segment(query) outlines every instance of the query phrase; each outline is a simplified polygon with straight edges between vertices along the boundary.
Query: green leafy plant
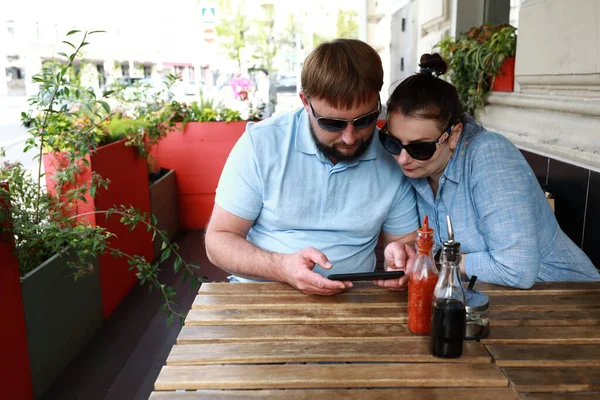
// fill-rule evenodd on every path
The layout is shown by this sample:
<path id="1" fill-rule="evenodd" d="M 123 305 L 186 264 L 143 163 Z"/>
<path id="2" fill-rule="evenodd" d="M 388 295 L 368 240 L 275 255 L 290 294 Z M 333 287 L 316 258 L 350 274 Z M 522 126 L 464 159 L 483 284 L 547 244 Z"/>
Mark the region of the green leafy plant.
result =
<path id="1" fill-rule="evenodd" d="M 146 121 L 139 119 L 135 119 L 119 116 L 115 116 L 109 121 L 107 128 L 111 137 L 112 137 L 114 141 L 119 140 L 126 137 L 130 137 L 139 135 L 143 135 L 144 130 L 147 126 Z"/>
<path id="2" fill-rule="evenodd" d="M 242 120 L 241 115 L 239 111 L 227 108 L 222 108 L 219 112 L 219 119 L 220 121 L 229 122 L 240 121 Z"/>
<path id="3" fill-rule="evenodd" d="M 92 272 L 88 260 L 103 251 L 107 240 L 113 235 L 99 227 L 94 227 L 84 224 L 71 224 L 65 215 L 56 212 L 55 198 L 44 193 L 37 203 L 37 209 L 32 206 L 36 203 L 36 183 L 33 175 L 19 163 L 11 163 L 4 159 L 0 171 L 0 181 L 8 182 L 8 189 L 0 189 L 0 196 L 10 203 L 10 229 L 6 226 L 0 227 L 0 231 L 4 234 L 11 233 L 15 241 L 15 254 L 19 262 L 19 269 L 22 276 L 28 273 L 40 265 L 54 254 L 62 255 L 68 252 L 76 254 L 78 263 L 67 262 L 67 267 L 72 268 L 75 279 Z"/>
<path id="4" fill-rule="evenodd" d="M 457 40 L 447 37 L 436 45 L 444 59 L 448 62 L 450 69 L 450 80 L 456 86 L 460 100 L 467 112 L 474 114 L 476 110 L 483 109 L 487 97 L 500 68 L 506 58 L 514 57 L 516 52 L 516 28 L 509 25 L 497 25 L 485 24 L 477 28 L 471 28 L 465 36 Z"/>
<path id="5" fill-rule="evenodd" d="M 67 252 L 77 255 L 77 260 L 69 264 L 76 279 L 91 272 L 87 260 L 103 253 L 109 253 L 116 257 L 126 257 L 130 270 L 135 270 L 140 283 L 159 290 L 165 300 L 163 307 L 168 313 L 169 323 L 175 315 L 184 318 L 173 299 L 176 290 L 161 283 L 158 278 L 160 264 L 173 255 L 175 273 L 182 273 L 184 282 L 191 278 L 192 287 L 199 285 L 203 279 L 196 272 L 199 266 L 187 263 L 179 254 L 177 245 L 169 242 L 166 233 L 158 229 L 156 218 L 131 207 L 117 206 L 109 209 L 80 213 L 77 204 L 95 196 L 99 188 L 108 189 L 110 182 L 95 173 L 88 182 L 82 182 L 78 179 L 83 169 L 90 167 L 89 156 L 106 141 L 132 134 L 139 136 L 139 130 L 146 122 L 125 121 L 120 116 L 116 117 L 107 100 L 112 92 L 107 92 L 99 99 L 92 90 L 85 91 L 75 82 L 70 79 L 70 72 L 83 47 L 88 45 L 88 37 L 100 31 L 82 33 L 75 29 L 66 35 L 82 34 L 81 42 L 77 46 L 70 42 L 64 41 L 73 51 L 71 55 L 61 54 L 70 61 L 61 67 L 54 64 L 44 66 L 39 74 L 32 79 L 40 85 L 39 93 L 29 100 L 35 111 L 32 116 L 22 112 L 22 122 L 30 127 L 27 147 L 39 148 L 37 174 L 33 175 L 18 164 L 3 161 L 0 173 L 0 180 L 4 179 L 8 184 L 8 191 L 5 187 L 0 191 L 1 201 L 10 204 L 10 214 L 16 245 L 16 254 L 22 274 L 28 272 L 54 253 L 63 254 Z M 103 215 L 107 218 L 116 218 L 131 230 L 137 227 L 151 231 L 153 238 L 158 235 L 162 241 L 161 253 L 156 262 L 152 263 L 138 255 L 125 253 L 109 244 L 112 233 L 87 221 L 90 215 Z M 61 151 L 59 157 L 61 161 L 51 178 L 55 185 L 52 195 L 42 187 L 44 176 L 41 166 L 44 150 Z"/>

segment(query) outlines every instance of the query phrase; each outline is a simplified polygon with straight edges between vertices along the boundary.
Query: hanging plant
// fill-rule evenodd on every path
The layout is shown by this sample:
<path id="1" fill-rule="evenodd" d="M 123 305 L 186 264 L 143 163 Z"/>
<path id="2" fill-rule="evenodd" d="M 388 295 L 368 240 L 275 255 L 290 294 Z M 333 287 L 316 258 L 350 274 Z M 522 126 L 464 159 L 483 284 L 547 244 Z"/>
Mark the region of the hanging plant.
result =
<path id="1" fill-rule="evenodd" d="M 440 49 L 440 54 L 448 63 L 450 71 L 449 76 L 452 83 L 456 86 L 460 100 L 466 111 L 473 115 L 477 111 L 483 108 L 497 74 L 505 60 L 510 57 L 514 57 L 516 53 L 516 28 L 508 24 L 500 25 L 485 24 L 480 27 L 471 28 L 467 34 L 457 40 L 446 37 L 435 46 Z"/>

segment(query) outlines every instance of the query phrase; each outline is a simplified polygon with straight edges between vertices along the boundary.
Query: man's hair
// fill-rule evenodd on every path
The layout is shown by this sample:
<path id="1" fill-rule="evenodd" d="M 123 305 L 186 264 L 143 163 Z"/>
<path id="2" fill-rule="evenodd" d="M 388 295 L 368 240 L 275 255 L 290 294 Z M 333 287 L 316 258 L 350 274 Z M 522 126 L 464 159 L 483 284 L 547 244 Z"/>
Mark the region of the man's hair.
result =
<path id="1" fill-rule="evenodd" d="M 353 39 L 336 39 L 329 42 L 325 42 L 316 47 L 305 60 L 301 74 L 301 83 L 304 94 L 309 98 L 318 98 L 324 100 L 336 109 L 349 109 L 354 106 L 364 104 L 372 99 L 374 95 L 378 95 L 383 85 L 383 69 L 381 59 L 377 52 L 369 45 L 359 40 Z"/>

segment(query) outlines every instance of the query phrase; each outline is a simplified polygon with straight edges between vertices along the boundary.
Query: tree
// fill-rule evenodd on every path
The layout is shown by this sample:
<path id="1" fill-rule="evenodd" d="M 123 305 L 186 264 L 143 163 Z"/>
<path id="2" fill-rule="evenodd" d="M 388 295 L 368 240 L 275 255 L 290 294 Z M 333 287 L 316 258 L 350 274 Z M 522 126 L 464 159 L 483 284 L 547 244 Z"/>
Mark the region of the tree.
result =
<path id="1" fill-rule="evenodd" d="M 250 27 L 250 22 L 247 18 L 245 12 L 245 0 L 237 1 L 233 8 L 230 0 L 219 0 L 219 24 L 215 26 L 216 31 L 219 38 L 221 47 L 229 58 L 238 62 L 238 66 L 241 66 L 241 49 L 246 47 L 246 35 Z"/>
<path id="2" fill-rule="evenodd" d="M 262 5 L 263 13 L 263 19 L 252 21 L 254 35 L 248 35 L 248 41 L 252 44 L 255 49 L 253 59 L 259 63 L 254 65 L 256 67 L 265 68 L 269 71 L 271 71 L 273 67 L 273 60 L 277 53 L 279 47 L 275 39 L 274 24 L 275 26 L 275 10 L 273 4 Z"/>
<path id="3" fill-rule="evenodd" d="M 348 38 L 357 39 L 358 37 L 359 29 L 357 21 L 358 15 L 356 10 L 344 10 L 340 9 L 338 13 L 337 20 L 337 38 Z"/>

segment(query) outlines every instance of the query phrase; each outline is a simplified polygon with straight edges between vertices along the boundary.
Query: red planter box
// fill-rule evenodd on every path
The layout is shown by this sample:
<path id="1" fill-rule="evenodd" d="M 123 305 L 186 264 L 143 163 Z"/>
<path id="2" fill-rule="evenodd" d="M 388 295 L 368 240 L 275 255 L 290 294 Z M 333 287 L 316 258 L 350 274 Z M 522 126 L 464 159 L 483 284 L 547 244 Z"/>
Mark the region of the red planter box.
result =
<path id="1" fill-rule="evenodd" d="M 0 234 L 0 300 L 3 311 L 3 323 L 0 332 L 0 375 L 0 387 L 2 391 L 1 398 L 20 400 L 28 400 L 33 399 L 33 394 L 24 310 L 18 262 L 14 254 L 14 240 L 10 234 Z M 6 210 L 8 206 L 6 199 L 0 198 L 0 210 Z M 0 221 L 3 227 L 10 228 L 9 221 Z M 7 185 L 0 183 L 1 188 L 7 189 Z"/>
<path id="2" fill-rule="evenodd" d="M 89 157 L 90 168 L 85 168 L 80 175 L 79 182 L 88 182 L 93 171 L 109 181 L 108 190 L 99 188 L 95 198 L 87 197 L 87 203 L 80 201 L 77 205 L 77 213 L 89 212 L 95 210 L 107 210 L 112 207 L 121 205 L 132 206 L 142 212 L 150 213 L 150 203 L 147 161 L 139 157 L 134 148 L 125 146 L 125 141 L 121 140 L 101 147 Z M 128 271 L 129 267 L 126 258 L 115 258 L 109 254 L 104 254 L 99 257 L 103 310 L 103 314 L 106 319 L 116 308 L 137 280 L 135 271 Z M 146 231 L 145 226 L 139 226 L 130 232 L 120 221 L 120 216 L 114 215 L 107 219 L 102 214 L 86 218 L 91 223 L 102 227 L 117 236 L 109 241 L 110 246 L 119 249 L 127 254 L 144 256 L 146 260 L 152 261 L 154 256 L 151 232 Z M 63 154 L 51 153 L 43 156 L 47 187 L 50 193 L 54 193 L 55 185 L 52 177 L 58 166 L 65 162 Z"/>
<path id="3" fill-rule="evenodd" d="M 176 129 L 163 139 L 159 143 L 152 151 L 160 166 L 168 169 L 175 170 L 177 175 L 180 225 L 182 229 L 204 229 L 210 217 L 214 204 L 215 191 L 224 165 L 231 150 L 246 128 L 247 121 L 225 123 L 221 122 L 195 122 L 187 123 L 183 131 Z"/>
<path id="4" fill-rule="evenodd" d="M 491 89 L 493 91 L 514 92 L 514 81 L 515 61 L 515 57 L 511 57 L 506 59 L 505 59 L 496 77 L 493 85 Z"/>

